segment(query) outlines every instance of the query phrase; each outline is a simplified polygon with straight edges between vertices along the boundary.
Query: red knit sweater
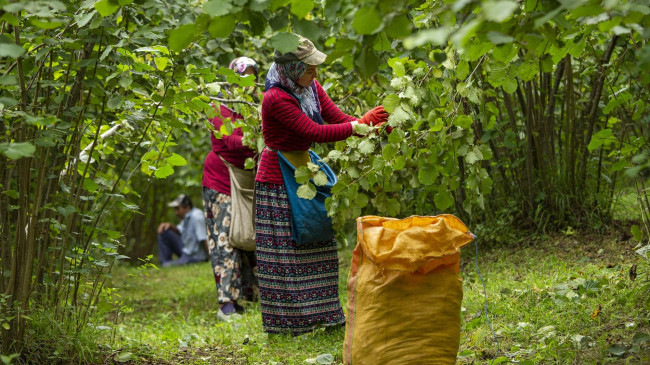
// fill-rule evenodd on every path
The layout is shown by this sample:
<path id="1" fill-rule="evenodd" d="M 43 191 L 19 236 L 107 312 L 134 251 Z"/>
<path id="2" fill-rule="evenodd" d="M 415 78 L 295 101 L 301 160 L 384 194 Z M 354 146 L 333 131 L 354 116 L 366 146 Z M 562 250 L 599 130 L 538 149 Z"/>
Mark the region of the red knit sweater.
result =
<path id="1" fill-rule="evenodd" d="M 316 88 L 321 107 L 322 120 L 329 124 L 320 125 L 309 118 L 300 108 L 298 101 L 286 92 L 278 88 L 271 88 L 264 95 L 262 106 L 262 130 L 266 146 L 274 150 L 285 151 L 308 150 L 312 143 L 332 142 L 346 139 L 355 132 L 350 122 L 357 119 L 341 112 L 328 96 L 320 84 L 316 81 Z M 262 153 L 259 167 L 257 172 L 256 181 L 277 184 L 284 184 L 276 152 L 264 149 Z"/>
<path id="2" fill-rule="evenodd" d="M 212 150 L 207 155 L 204 162 L 202 185 L 203 186 L 227 195 L 231 195 L 231 191 L 229 175 L 227 167 L 219 157 L 219 155 L 232 164 L 237 167 L 243 169 L 246 159 L 255 156 L 255 152 L 248 147 L 242 144 L 243 133 L 241 128 L 236 128 L 229 136 L 225 135 L 219 140 L 211 133 Z M 234 121 L 243 117 L 221 104 L 220 113 L 223 118 L 230 118 Z M 216 117 L 210 120 L 216 130 L 220 129 L 223 124 L 221 117 Z"/>

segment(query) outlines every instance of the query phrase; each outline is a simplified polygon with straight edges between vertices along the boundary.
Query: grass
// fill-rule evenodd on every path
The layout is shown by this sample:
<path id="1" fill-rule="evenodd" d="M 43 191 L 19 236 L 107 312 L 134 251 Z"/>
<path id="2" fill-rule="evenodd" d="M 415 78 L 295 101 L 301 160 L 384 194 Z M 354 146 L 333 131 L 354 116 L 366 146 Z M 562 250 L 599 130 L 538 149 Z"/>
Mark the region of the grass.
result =
<path id="1" fill-rule="evenodd" d="M 650 316 L 648 262 L 639 258 L 633 251 L 631 242 L 620 242 L 614 237 L 587 237 L 576 234 L 533 240 L 508 247 L 480 248 L 479 267 L 487 285 L 490 319 L 499 343 L 494 341 L 485 321 L 483 288 L 474 264 L 474 246 L 464 248 L 462 270 L 464 284 L 461 342 L 458 364 L 478 364 L 516 362 L 524 364 L 637 364 L 650 362 Z M 115 309 L 105 317 L 103 336 L 99 339 L 106 349 L 106 363 L 121 361 L 138 364 L 305 364 L 322 354 L 332 354 L 336 364 L 341 363 L 344 330 L 317 331 L 300 337 L 266 335 L 262 329 L 259 304 L 249 302 L 246 314 L 229 324 L 217 320 L 217 298 L 209 263 L 160 270 L 120 266 L 114 270 L 113 285 L 120 288 L 119 293 L 123 306 L 118 317 Z M 342 303 L 346 302 L 345 285 L 351 254 L 350 247 L 340 252 L 340 288 Z M 637 280 L 630 280 L 629 271 L 633 264 L 637 264 Z"/>

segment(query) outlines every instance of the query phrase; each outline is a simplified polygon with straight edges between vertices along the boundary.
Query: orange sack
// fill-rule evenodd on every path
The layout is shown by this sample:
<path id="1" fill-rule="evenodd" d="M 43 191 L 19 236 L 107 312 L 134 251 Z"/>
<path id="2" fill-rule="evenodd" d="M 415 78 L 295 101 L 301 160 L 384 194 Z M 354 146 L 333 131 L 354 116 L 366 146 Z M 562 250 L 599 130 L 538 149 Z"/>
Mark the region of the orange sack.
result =
<path id="1" fill-rule="evenodd" d="M 455 364 L 460 340 L 460 313 L 462 298 L 462 281 L 459 274 L 460 248 L 475 239 L 462 221 L 453 215 L 444 214 L 436 216 L 414 216 L 403 219 L 369 216 L 357 218 L 357 245 L 354 251 L 348 281 L 348 297 L 346 330 L 343 354 L 345 364 L 351 365 L 410 364 Z"/>

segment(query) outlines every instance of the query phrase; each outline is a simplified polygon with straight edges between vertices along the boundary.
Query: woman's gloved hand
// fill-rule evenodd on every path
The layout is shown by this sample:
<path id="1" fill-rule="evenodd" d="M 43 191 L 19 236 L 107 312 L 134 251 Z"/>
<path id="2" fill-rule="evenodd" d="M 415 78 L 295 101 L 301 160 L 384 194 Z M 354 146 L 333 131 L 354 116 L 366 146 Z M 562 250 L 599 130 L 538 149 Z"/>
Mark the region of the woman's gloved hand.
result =
<path id="1" fill-rule="evenodd" d="M 372 126 L 374 126 L 380 123 L 383 123 L 387 121 L 389 116 L 389 113 L 385 111 L 383 106 L 381 105 L 372 109 L 365 114 L 359 121 L 359 123 L 366 124 Z"/>

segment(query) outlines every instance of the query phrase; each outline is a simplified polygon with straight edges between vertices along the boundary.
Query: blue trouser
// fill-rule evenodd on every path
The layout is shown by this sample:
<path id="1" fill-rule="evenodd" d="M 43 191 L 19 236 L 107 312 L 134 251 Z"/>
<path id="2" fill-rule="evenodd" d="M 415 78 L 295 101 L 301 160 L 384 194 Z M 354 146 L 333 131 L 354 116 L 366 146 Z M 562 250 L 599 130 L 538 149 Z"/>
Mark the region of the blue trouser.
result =
<path id="1" fill-rule="evenodd" d="M 191 256 L 186 255 L 182 252 L 183 246 L 182 240 L 180 235 L 171 229 L 167 229 L 160 234 L 158 234 L 158 248 L 160 261 L 163 267 L 170 266 L 181 265 L 199 262 L 200 261 Z M 176 260 L 172 260 L 172 254 L 176 254 L 179 258 Z"/>

